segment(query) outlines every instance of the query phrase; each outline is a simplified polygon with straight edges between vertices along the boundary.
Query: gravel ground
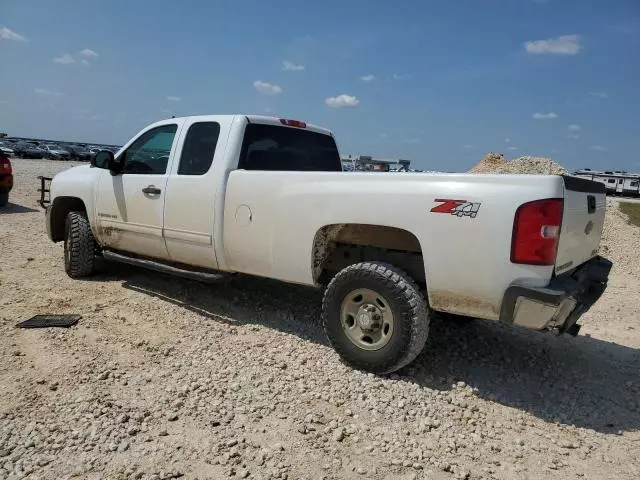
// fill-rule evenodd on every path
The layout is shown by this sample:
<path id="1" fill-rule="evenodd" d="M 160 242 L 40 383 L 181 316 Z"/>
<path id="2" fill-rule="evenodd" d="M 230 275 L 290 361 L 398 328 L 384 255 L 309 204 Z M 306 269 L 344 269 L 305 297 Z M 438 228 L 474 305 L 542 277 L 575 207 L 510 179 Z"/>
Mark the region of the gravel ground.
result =
<path id="1" fill-rule="evenodd" d="M 72 164 L 63 162 L 15 160 L 16 185 L 7 208 L 0 213 L 0 478 L 59 479 L 63 478 L 112 479 L 224 478 L 287 479 L 637 479 L 640 475 L 640 312 L 637 233 L 610 204 L 605 242 L 607 252 L 616 262 L 608 291 L 586 317 L 580 337 L 556 337 L 485 322 L 435 318 L 426 348 L 414 364 L 387 378 L 360 373 L 343 366 L 325 341 L 319 323 L 320 292 L 257 279 L 237 278 L 218 285 L 207 285 L 115 264 L 103 264 L 102 273 L 91 280 L 73 281 L 64 274 L 61 245 L 48 242 L 42 213 L 36 205 L 36 175 L 56 173 Z M 84 317 L 71 329 L 16 329 L 14 324 L 37 313 L 78 313 Z"/>

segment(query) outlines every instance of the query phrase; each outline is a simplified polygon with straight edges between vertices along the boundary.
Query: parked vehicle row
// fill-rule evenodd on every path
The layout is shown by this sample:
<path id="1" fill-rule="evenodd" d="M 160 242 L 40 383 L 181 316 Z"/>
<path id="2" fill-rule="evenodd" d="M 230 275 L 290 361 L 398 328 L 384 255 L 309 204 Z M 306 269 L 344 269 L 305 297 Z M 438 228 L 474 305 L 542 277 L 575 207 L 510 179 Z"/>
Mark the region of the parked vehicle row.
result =
<path id="1" fill-rule="evenodd" d="M 92 160 L 97 152 L 101 150 L 109 150 L 115 153 L 118 147 L 105 147 L 94 145 L 90 145 L 47 143 L 32 141 L 19 141 L 14 139 L 0 141 L 0 152 L 9 157 L 15 156 L 19 158 L 63 160 L 84 161 L 88 162 Z"/>

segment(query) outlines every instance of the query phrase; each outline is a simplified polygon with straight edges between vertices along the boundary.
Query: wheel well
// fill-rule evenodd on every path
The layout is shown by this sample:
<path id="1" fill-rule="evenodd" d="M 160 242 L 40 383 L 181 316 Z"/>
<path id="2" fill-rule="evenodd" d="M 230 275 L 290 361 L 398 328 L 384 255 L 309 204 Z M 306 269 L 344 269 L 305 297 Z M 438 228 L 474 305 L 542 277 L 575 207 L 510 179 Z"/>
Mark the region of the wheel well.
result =
<path id="1" fill-rule="evenodd" d="M 65 223 L 67 215 L 70 211 L 81 211 L 86 212 L 86 208 L 84 203 L 81 199 L 74 197 L 58 197 L 54 199 L 51 208 L 50 223 L 52 240 L 56 242 L 64 240 Z"/>
<path id="2" fill-rule="evenodd" d="M 312 259 L 314 282 L 325 285 L 338 272 L 350 265 L 364 261 L 384 261 L 404 270 L 423 288 L 426 284 L 425 271 L 422 250 L 418 239 L 409 231 L 394 227 L 366 224 L 335 224 L 323 227 L 315 234 Z"/>

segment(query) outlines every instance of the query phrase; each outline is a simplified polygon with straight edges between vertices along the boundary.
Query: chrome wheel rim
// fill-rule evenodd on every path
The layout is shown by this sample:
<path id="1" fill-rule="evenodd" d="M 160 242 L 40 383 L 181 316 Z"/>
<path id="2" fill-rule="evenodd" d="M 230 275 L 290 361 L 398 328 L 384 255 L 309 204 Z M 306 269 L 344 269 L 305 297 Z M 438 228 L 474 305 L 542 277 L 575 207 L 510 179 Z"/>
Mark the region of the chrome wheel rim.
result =
<path id="1" fill-rule="evenodd" d="M 342 327 L 347 337 L 353 344 L 362 349 L 372 351 L 381 349 L 387 344 L 393 335 L 394 325 L 394 320 L 390 305 L 384 297 L 371 289 L 362 288 L 354 290 L 345 296 L 341 306 L 340 317 Z"/>

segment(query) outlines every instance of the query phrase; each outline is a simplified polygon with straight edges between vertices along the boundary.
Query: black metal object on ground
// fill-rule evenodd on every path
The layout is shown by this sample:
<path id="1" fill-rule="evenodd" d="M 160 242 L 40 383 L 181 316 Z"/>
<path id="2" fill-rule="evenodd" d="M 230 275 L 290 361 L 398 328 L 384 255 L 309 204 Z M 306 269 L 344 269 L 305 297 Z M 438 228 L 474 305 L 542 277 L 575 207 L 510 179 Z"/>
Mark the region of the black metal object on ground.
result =
<path id="1" fill-rule="evenodd" d="M 40 188 L 38 190 L 40 193 L 40 199 L 38 202 L 42 208 L 46 208 L 46 207 L 50 202 L 50 185 L 52 178 L 43 176 L 37 176 L 41 184 Z"/>
<path id="2" fill-rule="evenodd" d="M 37 328 L 60 327 L 69 327 L 77 324 L 82 315 L 35 315 L 29 319 L 17 324 L 16 327 L 21 328 Z"/>

